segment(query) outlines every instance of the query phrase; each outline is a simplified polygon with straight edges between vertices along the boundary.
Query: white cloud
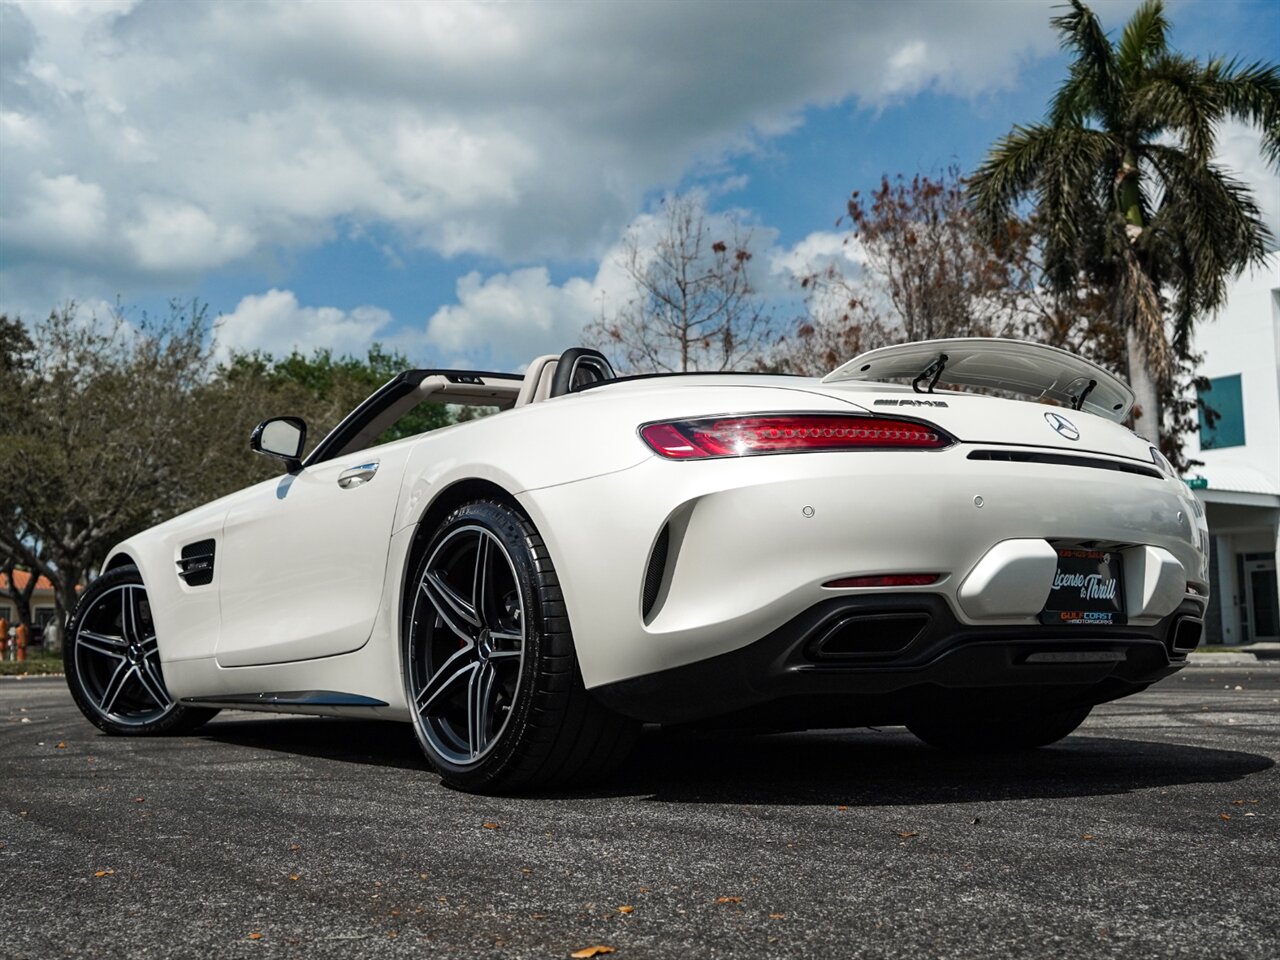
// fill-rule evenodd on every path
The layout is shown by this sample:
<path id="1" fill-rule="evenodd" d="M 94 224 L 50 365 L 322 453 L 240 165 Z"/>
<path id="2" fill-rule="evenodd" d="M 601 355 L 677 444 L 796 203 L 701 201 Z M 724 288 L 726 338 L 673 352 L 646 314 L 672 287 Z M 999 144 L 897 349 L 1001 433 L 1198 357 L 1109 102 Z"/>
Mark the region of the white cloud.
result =
<path id="1" fill-rule="evenodd" d="M 66 219 L 65 198 L 29 189 L 48 180 L 96 187 L 83 215 L 123 229 L 126 243 L 109 232 L 72 237 L 22 230 L 4 233 L 6 298 L 56 274 L 109 276 L 113 291 L 157 283 L 171 289 L 211 268 L 233 266 L 322 243 L 340 229 L 380 225 L 401 242 L 446 254 L 475 253 L 514 263 L 600 256 L 638 209 L 644 195 L 797 125 L 804 108 L 852 99 L 874 107 L 928 88 L 971 95 L 1016 84 L 1020 62 L 1055 49 L 1044 4 L 988 0 L 920 5 L 759 3 L 731 10 L 716 2 L 545 3 L 535 4 L 352 2 L 170 3 L 153 0 L 82 4 L 26 1 L 0 4 L 0 77 L 6 157 L 0 172 L 0 218 Z"/>
<path id="2" fill-rule="evenodd" d="M 74 175 L 66 174 L 48 177 L 35 173 L 28 179 L 22 198 L 12 216 L 0 215 L 0 232 L 23 248 L 43 254 L 54 255 L 67 250 L 79 254 L 91 250 L 105 239 L 106 215 L 105 193 L 99 184 L 84 182 Z"/>
<path id="3" fill-rule="evenodd" d="M 317 348 L 360 355 L 376 340 L 407 354 L 413 361 L 429 365 L 511 370 L 521 368 L 537 355 L 560 352 L 583 341 L 583 328 L 629 295 L 630 281 L 620 263 L 624 241 L 619 238 L 604 256 L 593 276 L 572 276 L 557 284 L 546 267 L 540 266 L 484 275 L 474 270 L 456 280 L 455 302 L 439 307 L 418 330 L 400 328 L 389 311 L 371 304 L 347 310 L 331 306 L 303 306 L 294 291 L 275 289 L 242 298 L 233 311 L 217 319 L 217 353 L 224 360 L 233 351 L 263 351 L 279 357 L 297 348 L 307 353 Z M 777 304 L 797 304 L 797 279 L 810 266 L 817 268 L 836 262 L 847 271 L 857 265 L 857 247 L 844 244 L 841 233 L 813 233 L 793 247 L 778 247 L 776 230 L 749 222 L 742 225 L 740 235 L 753 254 L 755 284 L 763 297 Z M 638 215 L 623 234 L 634 237 L 642 252 L 651 247 L 662 225 L 661 208 Z M 745 217 L 740 213 L 703 213 L 716 236 L 727 236 L 732 220 Z M 694 200 L 706 199 L 694 192 Z"/>
<path id="4" fill-rule="evenodd" d="M 859 240 L 848 232 L 816 231 L 808 235 L 790 248 L 775 248 L 771 250 L 770 269 L 772 273 L 798 280 L 806 274 L 834 267 L 848 276 L 856 276 L 866 262 L 865 253 Z"/>
<path id="5" fill-rule="evenodd" d="M 537 267 L 496 274 L 484 279 L 475 271 L 457 280 L 457 303 L 440 307 L 429 320 L 424 339 L 426 346 L 447 364 L 480 365 L 497 364 L 507 368 L 519 366 L 544 353 L 557 353 L 580 342 L 581 329 L 599 313 L 599 293 L 596 283 L 580 277 L 571 278 L 561 285 L 553 284 L 546 268 Z"/>
<path id="6" fill-rule="evenodd" d="M 625 241 L 619 238 L 602 258 L 594 277 L 574 276 L 555 284 L 543 266 L 496 273 L 485 277 L 474 271 L 456 281 L 456 302 L 439 308 L 427 321 L 425 332 L 390 342 L 412 356 L 428 355 L 435 364 L 519 370 L 537 355 L 560 352 L 582 342 L 582 329 L 627 299 L 635 288 L 622 265 Z M 715 237 L 728 236 L 735 219 L 739 222 L 740 238 L 753 255 L 753 284 L 763 299 L 778 308 L 780 320 L 787 321 L 800 306 L 799 278 L 807 272 L 835 264 L 849 276 L 855 275 L 861 263 L 861 251 L 855 240 L 845 244 L 845 234 L 817 231 L 790 247 L 777 246 L 777 230 L 750 221 L 742 211 L 703 213 Z M 639 214 L 622 234 L 633 238 L 643 260 L 662 228 L 663 214 L 660 209 Z M 694 191 L 689 198 L 701 203 L 706 198 Z"/>
<path id="7" fill-rule="evenodd" d="M 48 136 L 40 120 L 34 117 L 14 112 L 0 111 L 0 142 L 29 149 L 43 147 L 47 142 Z"/>
<path id="8" fill-rule="evenodd" d="M 218 353 L 223 359 L 233 351 L 261 350 L 278 357 L 287 355 L 295 349 L 308 353 L 319 348 L 327 348 L 339 355 L 349 353 L 360 356 L 392 321 L 391 313 L 378 307 L 362 306 L 346 311 L 331 306 L 301 307 L 293 291 L 272 289 L 265 294 L 245 296 L 232 312 L 219 318 L 217 328 Z"/>
<path id="9" fill-rule="evenodd" d="M 1242 123 L 1233 121 L 1223 124 L 1219 133 L 1218 154 L 1214 159 L 1250 187 L 1263 215 L 1263 219 L 1271 233 L 1273 244 L 1280 244 L 1280 174 L 1268 167 L 1260 151 L 1261 136 L 1257 129 Z"/>
<path id="10" fill-rule="evenodd" d="M 931 62 L 928 45 L 922 41 L 909 41 L 889 57 L 882 88 L 887 93 L 897 93 L 919 89 L 934 75 L 934 67 Z"/>
<path id="11" fill-rule="evenodd" d="M 219 226 L 205 211 L 192 204 L 143 198 L 140 204 L 140 219 L 123 227 L 123 235 L 133 246 L 138 263 L 144 269 L 157 272 L 203 271 L 220 266 L 247 253 L 253 244 L 246 231 L 233 224 Z"/>

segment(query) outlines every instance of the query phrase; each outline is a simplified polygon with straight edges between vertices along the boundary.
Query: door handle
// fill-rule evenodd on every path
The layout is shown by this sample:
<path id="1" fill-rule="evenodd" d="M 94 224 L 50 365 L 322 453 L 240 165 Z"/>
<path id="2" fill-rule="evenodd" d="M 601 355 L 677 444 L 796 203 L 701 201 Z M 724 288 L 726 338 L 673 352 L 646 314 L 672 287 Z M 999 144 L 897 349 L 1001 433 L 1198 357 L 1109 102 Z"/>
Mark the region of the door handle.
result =
<path id="1" fill-rule="evenodd" d="M 348 468 L 339 474 L 337 481 L 340 488 L 347 489 L 362 485 L 372 479 L 379 467 L 379 460 Z"/>

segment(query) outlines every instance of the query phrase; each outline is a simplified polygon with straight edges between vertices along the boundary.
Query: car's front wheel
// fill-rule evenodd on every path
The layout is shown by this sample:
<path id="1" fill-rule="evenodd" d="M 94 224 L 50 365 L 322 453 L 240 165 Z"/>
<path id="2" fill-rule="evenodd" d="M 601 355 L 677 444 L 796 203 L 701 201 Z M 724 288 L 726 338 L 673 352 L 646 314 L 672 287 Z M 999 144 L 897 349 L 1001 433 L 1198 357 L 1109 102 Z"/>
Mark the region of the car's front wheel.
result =
<path id="1" fill-rule="evenodd" d="M 1083 706 L 1058 711 L 1030 714 L 1005 714 L 986 716 L 945 714 L 918 718 L 907 724 L 908 729 L 922 741 L 936 748 L 981 751 L 1025 750 L 1048 745 L 1064 738 L 1076 730 L 1090 714 L 1091 706 Z"/>
<path id="2" fill-rule="evenodd" d="M 177 703 L 166 688 L 159 656 L 158 644 L 146 590 L 136 566 L 122 566 L 105 573 L 85 589 L 69 622 L 63 654 L 66 679 L 76 705 L 89 720 L 108 734 L 141 736 L 182 733 L 195 729 L 219 712 L 215 709 L 190 707 Z"/>
<path id="3" fill-rule="evenodd" d="M 636 723 L 606 709 L 584 690 L 559 582 L 544 544 L 529 520 L 504 503 L 478 500 L 456 508 L 432 535 L 414 574 L 404 646 L 406 686 L 418 738 L 427 757 L 449 785 L 472 791 L 494 792 L 562 784 L 592 774 L 602 774 L 622 759 L 634 739 Z"/>

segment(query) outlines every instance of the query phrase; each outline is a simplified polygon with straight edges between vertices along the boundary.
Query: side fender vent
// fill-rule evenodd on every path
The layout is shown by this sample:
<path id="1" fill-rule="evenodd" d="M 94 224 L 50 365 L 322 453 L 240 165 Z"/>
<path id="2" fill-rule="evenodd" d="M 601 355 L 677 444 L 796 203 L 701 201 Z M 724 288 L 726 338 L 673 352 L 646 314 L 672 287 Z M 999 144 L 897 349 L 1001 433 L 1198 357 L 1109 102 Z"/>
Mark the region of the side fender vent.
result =
<path id="1" fill-rule="evenodd" d="M 207 539 L 182 546 L 177 573 L 188 586 L 203 586 L 211 583 L 214 575 L 215 543 L 214 539 Z"/>
<path id="2" fill-rule="evenodd" d="M 670 541 L 670 524 L 663 527 L 653 547 L 644 579 L 642 602 L 642 615 L 647 618 L 651 612 L 657 599 L 666 570 Z"/>

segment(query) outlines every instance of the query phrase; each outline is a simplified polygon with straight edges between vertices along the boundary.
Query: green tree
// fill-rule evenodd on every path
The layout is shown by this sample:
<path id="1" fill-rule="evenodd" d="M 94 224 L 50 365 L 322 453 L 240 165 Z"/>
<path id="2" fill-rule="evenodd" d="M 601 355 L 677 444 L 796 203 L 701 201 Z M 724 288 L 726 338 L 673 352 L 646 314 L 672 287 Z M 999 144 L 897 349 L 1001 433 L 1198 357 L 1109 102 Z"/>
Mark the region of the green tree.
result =
<path id="1" fill-rule="evenodd" d="M 396 375 L 414 366 L 402 352 L 386 350 L 376 342 L 363 358 L 347 355 L 335 357 L 329 349 L 317 349 L 309 356 L 296 350 L 279 360 L 265 353 L 235 353 L 217 369 L 205 392 L 219 419 L 233 418 L 245 436 L 264 417 L 285 414 L 300 416 L 308 423 L 308 447 L 312 447 L 365 398 Z M 407 414 L 377 440 L 380 444 L 433 430 L 454 422 L 445 404 L 423 404 Z M 254 478 L 268 476 L 278 468 L 259 457 L 249 457 Z"/>
<path id="2" fill-rule="evenodd" d="M 0 378 L 8 379 L 22 374 L 31 367 L 34 346 L 21 320 L 0 313 Z"/>
<path id="3" fill-rule="evenodd" d="M 1269 236 L 1247 187 L 1212 161 L 1218 126 L 1231 117 L 1260 127 L 1263 153 L 1272 165 L 1280 161 L 1280 67 L 1215 58 L 1203 63 L 1169 49 L 1163 0 L 1144 0 L 1115 43 L 1082 0 L 1070 0 L 1070 11 L 1051 20 L 1074 59 L 1044 122 L 1018 126 L 996 143 L 970 183 L 970 202 L 993 238 L 1016 205 L 1030 198 L 1043 230 L 1046 272 L 1054 290 L 1071 296 L 1083 286 L 1105 291 L 1115 329 L 1124 331 L 1129 378 L 1138 397 L 1138 429 L 1164 439 L 1160 399 L 1190 357 L 1194 322 L 1223 305 L 1229 279 L 1263 258 Z"/>
<path id="4" fill-rule="evenodd" d="M 28 330 L 19 320 L 0 316 L 0 573 L 19 567 L 52 580 L 62 620 L 74 606 L 77 588 L 91 578 L 116 542 L 184 511 L 278 473 L 279 465 L 250 452 L 247 441 L 254 424 L 271 415 L 292 414 L 308 419 L 313 444 L 372 391 L 410 365 L 404 356 L 374 347 L 364 359 L 318 351 L 309 357 L 296 352 L 278 362 L 263 354 L 240 354 L 217 366 L 205 306 L 174 301 L 168 317 L 131 323 L 119 311 L 110 318 L 85 317 L 70 303 Z M 386 442 L 452 422 L 443 406 L 423 405 L 379 440 Z"/>
<path id="5" fill-rule="evenodd" d="M 315 443 L 367 396 L 398 374 L 414 366 L 401 351 L 387 352 L 380 343 L 373 343 L 364 359 L 345 354 L 335 359 L 328 349 L 319 349 L 308 358 L 296 351 L 272 365 L 271 378 L 278 387 L 295 384 L 309 391 L 315 403 L 328 408 L 313 410 L 317 428 L 310 433 Z M 444 403 L 422 404 L 408 413 L 378 439 L 377 443 L 386 443 L 446 426 L 453 422 Z"/>
<path id="6" fill-rule="evenodd" d="M 53 581 L 60 618 L 74 606 L 77 585 L 85 582 L 113 542 L 189 507 L 207 451 L 191 428 L 198 418 L 197 392 L 209 369 L 210 348 L 203 304 L 173 304 L 169 317 L 130 324 L 123 317 L 83 318 L 71 303 L 32 328 L 22 364 L 0 378 L 0 558 Z"/>
<path id="7" fill-rule="evenodd" d="M 0 437 L 11 429 L 4 425 L 25 416 L 25 410 L 15 402 L 9 405 L 10 396 L 16 401 L 17 393 L 12 387 L 28 375 L 34 358 L 34 346 L 20 320 L 0 314 Z M 33 627 L 30 602 L 38 579 L 34 576 L 29 578 L 26 589 L 18 589 L 14 573 L 19 569 L 26 569 L 17 550 L 6 546 L 6 538 L 0 538 L 0 575 L 3 575 L 6 586 L 0 588 L 0 597 L 12 601 L 15 607 L 19 624 L 26 625 L 29 630 Z M 6 514 L 16 506 L 16 490 L 0 488 L 0 510 Z M 0 456 L 6 455 L 0 444 Z M 10 389 L 11 393 L 6 393 L 6 384 Z"/>

